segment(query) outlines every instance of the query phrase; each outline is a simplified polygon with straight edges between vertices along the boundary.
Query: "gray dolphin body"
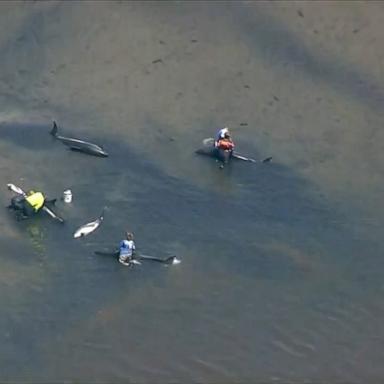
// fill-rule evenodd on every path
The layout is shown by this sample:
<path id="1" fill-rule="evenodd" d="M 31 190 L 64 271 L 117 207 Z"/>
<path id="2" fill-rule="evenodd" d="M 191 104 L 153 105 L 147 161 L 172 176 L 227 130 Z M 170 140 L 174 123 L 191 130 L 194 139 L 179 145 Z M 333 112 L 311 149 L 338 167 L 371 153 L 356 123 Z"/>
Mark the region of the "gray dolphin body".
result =
<path id="1" fill-rule="evenodd" d="M 144 260 L 154 261 L 168 265 L 173 265 L 181 263 L 181 260 L 179 259 L 175 256 L 171 256 L 164 258 L 162 258 L 154 256 L 146 255 L 139 253 L 138 254 L 134 254 L 133 259 L 137 261 Z M 116 257 L 120 254 L 118 249 L 114 250 L 106 251 L 95 251 L 94 253 L 98 255 L 112 256 Z"/>
<path id="2" fill-rule="evenodd" d="M 74 150 L 101 157 L 108 157 L 108 153 L 101 147 L 93 143 L 92 143 L 78 139 L 67 137 L 62 136 L 58 135 L 58 128 L 56 122 L 53 122 L 53 127 L 50 133 L 52 136 L 59 140 L 64 144 L 68 146 L 72 150 Z"/>

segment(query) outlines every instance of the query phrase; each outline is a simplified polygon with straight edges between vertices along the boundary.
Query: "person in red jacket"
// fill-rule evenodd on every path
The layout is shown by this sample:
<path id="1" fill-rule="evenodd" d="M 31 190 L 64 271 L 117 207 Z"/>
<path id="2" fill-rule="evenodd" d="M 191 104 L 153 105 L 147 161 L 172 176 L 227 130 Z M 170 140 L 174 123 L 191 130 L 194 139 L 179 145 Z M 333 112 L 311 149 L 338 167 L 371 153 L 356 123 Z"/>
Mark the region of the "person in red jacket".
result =
<path id="1" fill-rule="evenodd" d="M 215 144 L 217 152 L 217 156 L 220 161 L 222 161 L 220 168 L 221 168 L 225 167 L 223 166 L 228 163 L 233 153 L 235 145 L 229 133 L 230 132 L 225 132 L 223 137 L 218 139 L 216 143 Z"/>

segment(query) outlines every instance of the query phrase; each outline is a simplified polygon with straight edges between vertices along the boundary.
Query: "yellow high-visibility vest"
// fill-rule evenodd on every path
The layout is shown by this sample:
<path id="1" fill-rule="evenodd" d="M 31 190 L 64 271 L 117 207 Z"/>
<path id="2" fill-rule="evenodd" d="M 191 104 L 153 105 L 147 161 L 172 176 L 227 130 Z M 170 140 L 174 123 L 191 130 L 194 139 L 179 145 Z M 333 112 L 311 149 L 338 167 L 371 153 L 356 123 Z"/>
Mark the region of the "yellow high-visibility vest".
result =
<path id="1" fill-rule="evenodd" d="M 40 192 L 36 192 L 26 197 L 27 202 L 33 207 L 36 212 L 43 206 L 45 200 L 43 194 Z"/>

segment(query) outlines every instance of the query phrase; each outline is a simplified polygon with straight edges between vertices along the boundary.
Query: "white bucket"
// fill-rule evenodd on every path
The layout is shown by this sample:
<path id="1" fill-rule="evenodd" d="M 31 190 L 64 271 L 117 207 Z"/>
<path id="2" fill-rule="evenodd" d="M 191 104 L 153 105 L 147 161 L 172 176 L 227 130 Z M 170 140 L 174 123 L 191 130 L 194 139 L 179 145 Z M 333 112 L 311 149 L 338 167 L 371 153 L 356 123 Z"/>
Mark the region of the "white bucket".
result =
<path id="1" fill-rule="evenodd" d="M 71 190 L 68 189 L 63 192 L 63 199 L 65 203 L 71 203 L 72 199 L 72 194 Z"/>

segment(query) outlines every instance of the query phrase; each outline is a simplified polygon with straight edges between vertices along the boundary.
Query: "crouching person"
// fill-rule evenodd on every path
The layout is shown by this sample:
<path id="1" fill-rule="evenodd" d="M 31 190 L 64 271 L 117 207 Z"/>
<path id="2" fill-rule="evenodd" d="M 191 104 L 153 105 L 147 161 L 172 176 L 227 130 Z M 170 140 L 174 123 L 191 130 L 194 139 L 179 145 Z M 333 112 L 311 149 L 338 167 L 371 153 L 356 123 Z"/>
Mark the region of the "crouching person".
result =
<path id="1" fill-rule="evenodd" d="M 127 232 L 126 235 L 126 239 L 125 239 L 120 242 L 119 251 L 119 262 L 125 266 L 129 266 L 133 264 L 134 253 L 136 248 L 135 246 L 133 233 Z"/>
<path id="2" fill-rule="evenodd" d="M 36 214 L 43 208 L 45 201 L 45 196 L 41 192 L 37 192 L 30 190 L 26 196 L 20 195 L 16 196 L 11 199 L 11 203 L 9 207 L 10 208 L 15 210 L 19 219 L 26 219 Z"/>

